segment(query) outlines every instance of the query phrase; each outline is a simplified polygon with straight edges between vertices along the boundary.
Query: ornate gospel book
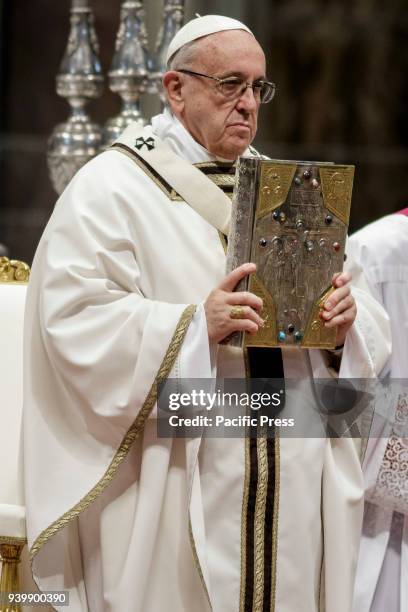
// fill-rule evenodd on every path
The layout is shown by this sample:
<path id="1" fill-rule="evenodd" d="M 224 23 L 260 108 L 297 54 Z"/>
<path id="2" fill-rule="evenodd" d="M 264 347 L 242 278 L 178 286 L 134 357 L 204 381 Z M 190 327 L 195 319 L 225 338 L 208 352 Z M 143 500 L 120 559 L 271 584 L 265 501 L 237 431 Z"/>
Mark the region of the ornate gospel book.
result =
<path id="1" fill-rule="evenodd" d="M 232 215 L 227 254 L 227 272 L 246 262 L 256 262 L 257 272 L 244 280 L 237 286 L 238 291 L 251 291 L 262 298 L 264 306 L 261 315 L 266 322 L 256 335 L 236 332 L 226 341 L 234 346 L 327 348 L 335 348 L 336 329 L 326 329 L 320 314 L 323 303 L 332 290 L 333 275 L 342 271 L 345 254 L 345 245 L 350 211 L 354 171 L 354 166 L 315 162 L 281 161 L 250 157 L 241 157 L 238 164 L 232 204 Z"/>

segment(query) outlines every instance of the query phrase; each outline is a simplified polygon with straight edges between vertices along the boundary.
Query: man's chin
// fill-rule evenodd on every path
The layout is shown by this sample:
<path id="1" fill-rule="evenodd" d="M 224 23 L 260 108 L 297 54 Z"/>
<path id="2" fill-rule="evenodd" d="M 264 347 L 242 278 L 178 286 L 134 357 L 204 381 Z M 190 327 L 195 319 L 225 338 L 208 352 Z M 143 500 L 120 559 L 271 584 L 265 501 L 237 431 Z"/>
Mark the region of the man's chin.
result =
<path id="1" fill-rule="evenodd" d="M 252 140 L 246 139 L 235 139 L 234 138 L 235 142 L 228 142 L 224 147 L 220 148 L 215 154 L 217 158 L 228 160 L 235 160 L 246 151 L 251 141 Z"/>

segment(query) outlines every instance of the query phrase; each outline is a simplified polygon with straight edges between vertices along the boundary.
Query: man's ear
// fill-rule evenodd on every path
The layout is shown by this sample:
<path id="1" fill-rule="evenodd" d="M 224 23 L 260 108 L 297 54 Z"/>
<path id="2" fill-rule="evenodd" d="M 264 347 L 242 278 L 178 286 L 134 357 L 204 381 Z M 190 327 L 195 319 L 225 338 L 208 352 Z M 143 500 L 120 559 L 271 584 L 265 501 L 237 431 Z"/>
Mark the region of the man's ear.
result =
<path id="1" fill-rule="evenodd" d="M 163 86 L 167 94 L 168 101 L 173 111 L 181 112 L 184 107 L 184 98 L 182 90 L 182 76 L 179 72 L 175 71 L 169 71 L 164 74 L 163 79 Z"/>

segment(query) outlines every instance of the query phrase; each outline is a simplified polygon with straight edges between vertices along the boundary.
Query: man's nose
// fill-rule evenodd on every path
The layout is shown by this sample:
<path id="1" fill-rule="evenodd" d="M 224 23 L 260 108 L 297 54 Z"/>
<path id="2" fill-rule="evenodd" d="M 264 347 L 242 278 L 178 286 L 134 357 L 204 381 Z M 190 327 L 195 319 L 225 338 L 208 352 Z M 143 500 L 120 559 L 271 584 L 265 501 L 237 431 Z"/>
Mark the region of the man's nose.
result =
<path id="1" fill-rule="evenodd" d="M 241 94 L 237 102 L 237 108 L 241 110 L 252 111 L 258 108 L 259 104 L 255 96 L 253 88 L 248 84 L 245 89 Z"/>

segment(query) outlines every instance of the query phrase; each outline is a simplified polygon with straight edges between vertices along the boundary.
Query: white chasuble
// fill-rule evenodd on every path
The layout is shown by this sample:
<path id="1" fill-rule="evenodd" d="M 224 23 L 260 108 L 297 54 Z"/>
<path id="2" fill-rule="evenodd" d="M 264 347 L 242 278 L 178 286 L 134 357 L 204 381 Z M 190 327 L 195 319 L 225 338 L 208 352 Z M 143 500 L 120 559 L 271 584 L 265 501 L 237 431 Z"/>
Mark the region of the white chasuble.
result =
<path id="1" fill-rule="evenodd" d="M 353 440 L 304 439 L 258 440 L 252 450 L 248 439 L 165 439 L 156 437 L 155 380 L 167 376 L 184 378 L 245 377 L 244 359 L 241 350 L 209 345 L 203 301 L 224 276 L 225 256 L 218 230 L 183 199 L 171 197 L 170 188 L 156 173 L 148 172 L 130 156 L 113 149 L 98 156 L 78 172 L 58 202 L 36 253 L 28 293 L 25 338 L 25 456 L 28 533 L 34 577 L 42 590 L 69 590 L 72 612 L 208 612 L 350 612 L 362 508 L 362 486 L 359 459 Z M 382 311 L 367 295 L 355 289 L 361 306 L 358 319 L 348 335 L 343 352 L 340 376 L 371 377 L 382 368 L 387 356 L 387 325 Z M 159 138 L 177 155 L 195 165 L 215 161 L 167 110 L 142 131 L 143 140 Z M 312 376 L 333 376 L 322 351 L 283 350 L 285 376 L 298 379 L 300 385 L 312 385 Z"/>

